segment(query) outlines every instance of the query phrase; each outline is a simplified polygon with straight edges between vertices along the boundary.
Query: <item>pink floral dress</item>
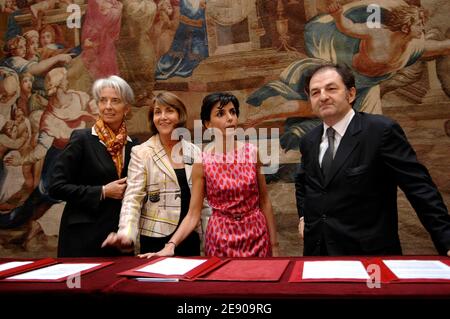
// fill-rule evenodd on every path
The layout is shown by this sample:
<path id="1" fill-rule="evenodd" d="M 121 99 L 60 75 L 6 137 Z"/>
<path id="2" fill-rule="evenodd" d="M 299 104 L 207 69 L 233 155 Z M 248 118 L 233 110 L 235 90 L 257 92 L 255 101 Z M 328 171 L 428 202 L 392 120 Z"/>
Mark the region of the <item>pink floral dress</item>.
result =
<path id="1" fill-rule="evenodd" d="M 259 206 L 259 192 L 257 176 L 257 147 L 249 143 L 247 143 L 228 153 L 217 153 L 203 152 L 203 167 L 206 185 L 206 193 L 208 201 L 212 209 L 212 213 L 207 226 L 205 238 L 205 252 L 206 256 L 230 257 L 264 257 L 271 256 L 270 239 L 266 219 Z"/>

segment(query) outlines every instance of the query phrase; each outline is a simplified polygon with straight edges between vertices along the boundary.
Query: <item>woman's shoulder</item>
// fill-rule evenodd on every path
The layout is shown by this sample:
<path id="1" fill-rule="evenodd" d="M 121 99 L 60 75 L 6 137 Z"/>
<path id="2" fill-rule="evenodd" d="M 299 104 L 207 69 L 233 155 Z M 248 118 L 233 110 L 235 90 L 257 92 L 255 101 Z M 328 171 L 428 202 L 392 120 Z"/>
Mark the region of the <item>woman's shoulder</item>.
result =
<path id="1" fill-rule="evenodd" d="M 201 152 L 201 150 L 199 146 L 191 142 L 184 139 L 181 140 L 183 147 L 184 148 L 191 149 L 196 152 Z"/>
<path id="2" fill-rule="evenodd" d="M 92 136 L 92 128 L 85 128 L 81 129 L 76 129 L 72 131 L 71 135 L 71 139 L 85 139 Z"/>
<path id="3" fill-rule="evenodd" d="M 193 143 L 185 140 L 184 139 L 180 142 L 182 143 L 184 160 L 185 163 L 201 163 L 202 161 L 202 152 L 200 147 Z"/>
<path id="4" fill-rule="evenodd" d="M 132 152 L 136 154 L 140 154 L 142 155 L 148 153 L 156 147 L 156 139 L 155 135 L 154 135 L 144 142 L 133 146 L 132 148 Z"/>
<path id="5" fill-rule="evenodd" d="M 130 137 L 129 143 L 130 142 L 132 146 L 133 147 L 141 144 L 138 138 L 131 136 Z"/>
<path id="6" fill-rule="evenodd" d="M 151 146 L 150 140 L 146 140 L 145 142 L 138 144 L 137 144 L 133 146 L 133 150 L 141 150 L 150 148 Z"/>

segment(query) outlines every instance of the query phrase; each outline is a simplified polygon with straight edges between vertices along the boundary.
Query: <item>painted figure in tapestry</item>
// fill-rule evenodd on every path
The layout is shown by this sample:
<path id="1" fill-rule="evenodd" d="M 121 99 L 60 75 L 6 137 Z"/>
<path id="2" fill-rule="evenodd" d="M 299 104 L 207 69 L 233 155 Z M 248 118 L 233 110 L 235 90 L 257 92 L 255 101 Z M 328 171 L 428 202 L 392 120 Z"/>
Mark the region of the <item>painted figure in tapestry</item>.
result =
<path id="1" fill-rule="evenodd" d="M 302 59 L 291 64 L 280 76 L 280 80 L 270 82 L 250 95 L 247 100 L 248 104 L 259 107 L 267 98 L 280 95 L 288 100 L 300 100 L 306 103 L 299 103 L 299 109 L 288 118 L 285 123 L 285 132 L 280 138 L 280 144 L 286 150 L 298 148 L 299 138 L 306 132 L 321 122 L 313 116 L 303 90 L 305 73 L 314 66 L 328 62 L 348 64 L 355 73 L 358 94 L 354 106 L 356 110 L 372 113 L 381 113 L 381 101 L 379 84 L 393 76 L 397 72 L 415 63 L 419 58 L 450 54 L 450 40 L 441 41 L 426 39 L 424 34 L 425 12 L 421 7 L 409 5 L 402 0 L 380 0 L 376 2 L 380 9 L 381 23 L 380 27 L 369 28 L 367 22 L 371 13 L 367 9 L 367 5 L 373 5 L 373 1 L 357 1 L 342 6 L 335 0 L 329 0 L 328 14 L 321 14 L 309 21 L 305 27 L 305 37 L 306 51 L 309 58 Z M 266 117 L 249 121 L 246 126 L 254 125 L 263 120 L 277 117 L 276 113 Z"/>
<path id="2" fill-rule="evenodd" d="M 174 76 L 189 77 L 200 62 L 208 56 L 208 48 L 206 32 L 205 13 L 205 0 L 180 0 L 180 20 L 172 43 L 169 51 L 160 58 L 156 66 L 155 77 L 158 80 L 165 80 Z"/>
<path id="3" fill-rule="evenodd" d="M 8 213 L 0 214 L 0 228 L 14 228 L 26 222 L 31 223 L 38 219 L 57 201 L 48 196 L 49 177 L 56 159 L 66 145 L 73 130 L 79 128 L 83 128 L 94 122 L 98 113 L 97 107 L 86 92 L 70 90 L 67 86 L 67 70 L 63 68 L 54 68 L 45 76 L 45 86 L 48 98 L 48 104 L 40 119 L 37 139 L 35 147 L 24 152 L 9 152 L 3 161 L 5 165 L 17 167 L 31 165 L 43 159 L 42 169 L 38 186 L 32 192 L 22 205 L 15 208 Z M 34 223 L 24 241 L 30 240 L 39 229 Z"/>
<path id="4" fill-rule="evenodd" d="M 119 74 L 118 66 L 116 56 L 115 42 L 118 38 L 120 33 L 120 27 L 123 4 L 117 0 L 96 0 L 92 1 L 88 1 L 88 6 L 82 30 L 82 35 L 83 51 L 81 56 L 85 66 L 93 79 Z"/>

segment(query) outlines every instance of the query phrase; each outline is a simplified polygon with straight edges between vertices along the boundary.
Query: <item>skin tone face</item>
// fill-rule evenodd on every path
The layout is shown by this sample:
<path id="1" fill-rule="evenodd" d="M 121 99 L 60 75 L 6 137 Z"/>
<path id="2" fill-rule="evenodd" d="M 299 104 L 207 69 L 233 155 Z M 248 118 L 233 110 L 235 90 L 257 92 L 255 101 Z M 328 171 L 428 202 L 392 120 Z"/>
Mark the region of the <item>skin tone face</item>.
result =
<path id="1" fill-rule="evenodd" d="M 48 31 L 41 33 L 40 38 L 41 46 L 44 47 L 49 44 L 52 44 L 54 42 L 53 37 L 51 32 Z"/>
<path id="2" fill-rule="evenodd" d="M 25 57 L 26 53 L 26 41 L 24 40 L 20 40 L 18 44 L 16 49 L 14 49 L 13 54 L 15 56 L 19 56 L 23 58 Z"/>
<path id="3" fill-rule="evenodd" d="M 424 33 L 424 22 L 422 18 L 421 18 L 418 13 L 417 16 L 415 20 L 409 29 L 409 34 L 411 38 L 421 38 L 423 33 Z"/>
<path id="4" fill-rule="evenodd" d="M 311 105 L 314 113 L 324 121 L 327 125 L 332 126 L 344 117 L 351 108 L 352 108 L 351 103 L 355 100 L 356 90 L 355 88 L 347 89 L 340 75 L 333 69 L 324 69 L 315 74 L 311 79 L 309 92 Z"/>
<path id="5" fill-rule="evenodd" d="M 31 93 L 32 85 L 32 79 L 28 77 L 26 77 L 22 79 L 21 88 L 23 92 L 27 93 Z"/>
<path id="6" fill-rule="evenodd" d="M 39 39 L 37 37 L 33 37 L 29 39 L 27 45 L 28 53 L 31 55 L 33 55 L 37 53 L 37 51 L 39 44 Z"/>
<path id="7" fill-rule="evenodd" d="M 173 131 L 177 126 L 179 122 L 179 114 L 176 109 L 170 106 L 165 105 L 161 105 L 156 102 L 154 110 L 153 120 L 156 127 L 160 136 L 165 136 L 170 137 Z"/>
<path id="8" fill-rule="evenodd" d="M 22 109 L 18 108 L 16 111 L 15 120 L 16 123 L 18 124 L 23 122 L 25 118 Z"/>
<path id="9" fill-rule="evenodd" d="M 61 70 L 58 71 L 61 71 L 57 73 L 57 74 L 51 81 L 53 87 L 57 87 L 63 90 L 63 91 L 67 91 L 68 87 L 68 85 L 67 74 Z"/>
<path id="10" fill-rule="evenodd" d="M 0 102 L 5 103 L 10 99 L 14 97 L 19 89 L 19 84 L 15 78 L 15 77 L 11 75 L 1 74 L 3 76 L 7 76 L 1 81 L 0 82 Z"/>
<path id="11" fill-rule="evenodd" d="M 15 5 L 15 1 L 13 0 L 6 0 L 5 5 L 6 8 L 14 8 Z"/>
<path id="12" fill-rule="evenodd" d="M 169 17 L 173 12 L 173 8 L 170 2 L 171 1 L 164 1 L 160 2 L 160 7 L 161 11 L 164 11 Z"/>
<path id="13" fill-rule="evenodd" d="M 101 90 L 101 91 L 98 103 L 100 115 L 105 124 L 107 125 L 115 132 L 119 129 L 121 124 L 129 110 L 129 106 L 124 103 L 120 95 L 112 88 L 105 88 Z"/>
<path id="14" fill-rule="evenodd" d="M 237 128 L 238 120 L 237 114 L 234 106 L 231 102 L 227 104 L 221 108 L 219 108 L 219 102 L 212 108 L 211 113 L 210 120 L 205 122 L 206 128 L 216 128 L 220 130 L 224 136 L 228 133 L 229 134 L 234 134 L 234 130 Z"/>

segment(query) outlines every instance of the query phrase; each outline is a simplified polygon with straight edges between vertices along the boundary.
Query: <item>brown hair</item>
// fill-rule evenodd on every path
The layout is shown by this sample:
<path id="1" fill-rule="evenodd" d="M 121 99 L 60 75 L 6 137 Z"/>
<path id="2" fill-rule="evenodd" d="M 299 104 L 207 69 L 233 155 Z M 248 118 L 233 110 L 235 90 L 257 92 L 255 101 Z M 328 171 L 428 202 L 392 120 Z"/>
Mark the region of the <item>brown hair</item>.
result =
<path id="1" fill-rule="evenodd" d="M 409 29 L 413 23 L 419 19 L 423 19 L 425 23 L 427 16 L 427 12 L 422 8 L 415 6 L 399 6 L 386 11 L 383 24 L 390 30 L 394 32 L 402 31 L 402 27 L 406 25 Z"/>
<path id="2" fill-rule="evenodd" d="M 179 121 L 177 127 L 185 127 L 187 119 L 187 112 L 186 107 L 182 100 L 176 95 L 169 92 L 165 91 L 157 94 L 153 99 L 148 114 L 148 118 L 150 125 L 150 132 L 152 136 L 158 133 L 156 126 L 153 120 L 154 111 L 156 104 L 161 105 L 172 107 L 178 112 L 179 117 Z"/>
<path id="3" fill-rule="evenodd" d="M 22 36 L 18 35 L 8 40 L 5 47 L 5 53 L 9 56 L 11 56 L 13 51 L 17 49 L 19 45 L 20 42 L 24 42 L 26 46 L 26 39 Z"/>

